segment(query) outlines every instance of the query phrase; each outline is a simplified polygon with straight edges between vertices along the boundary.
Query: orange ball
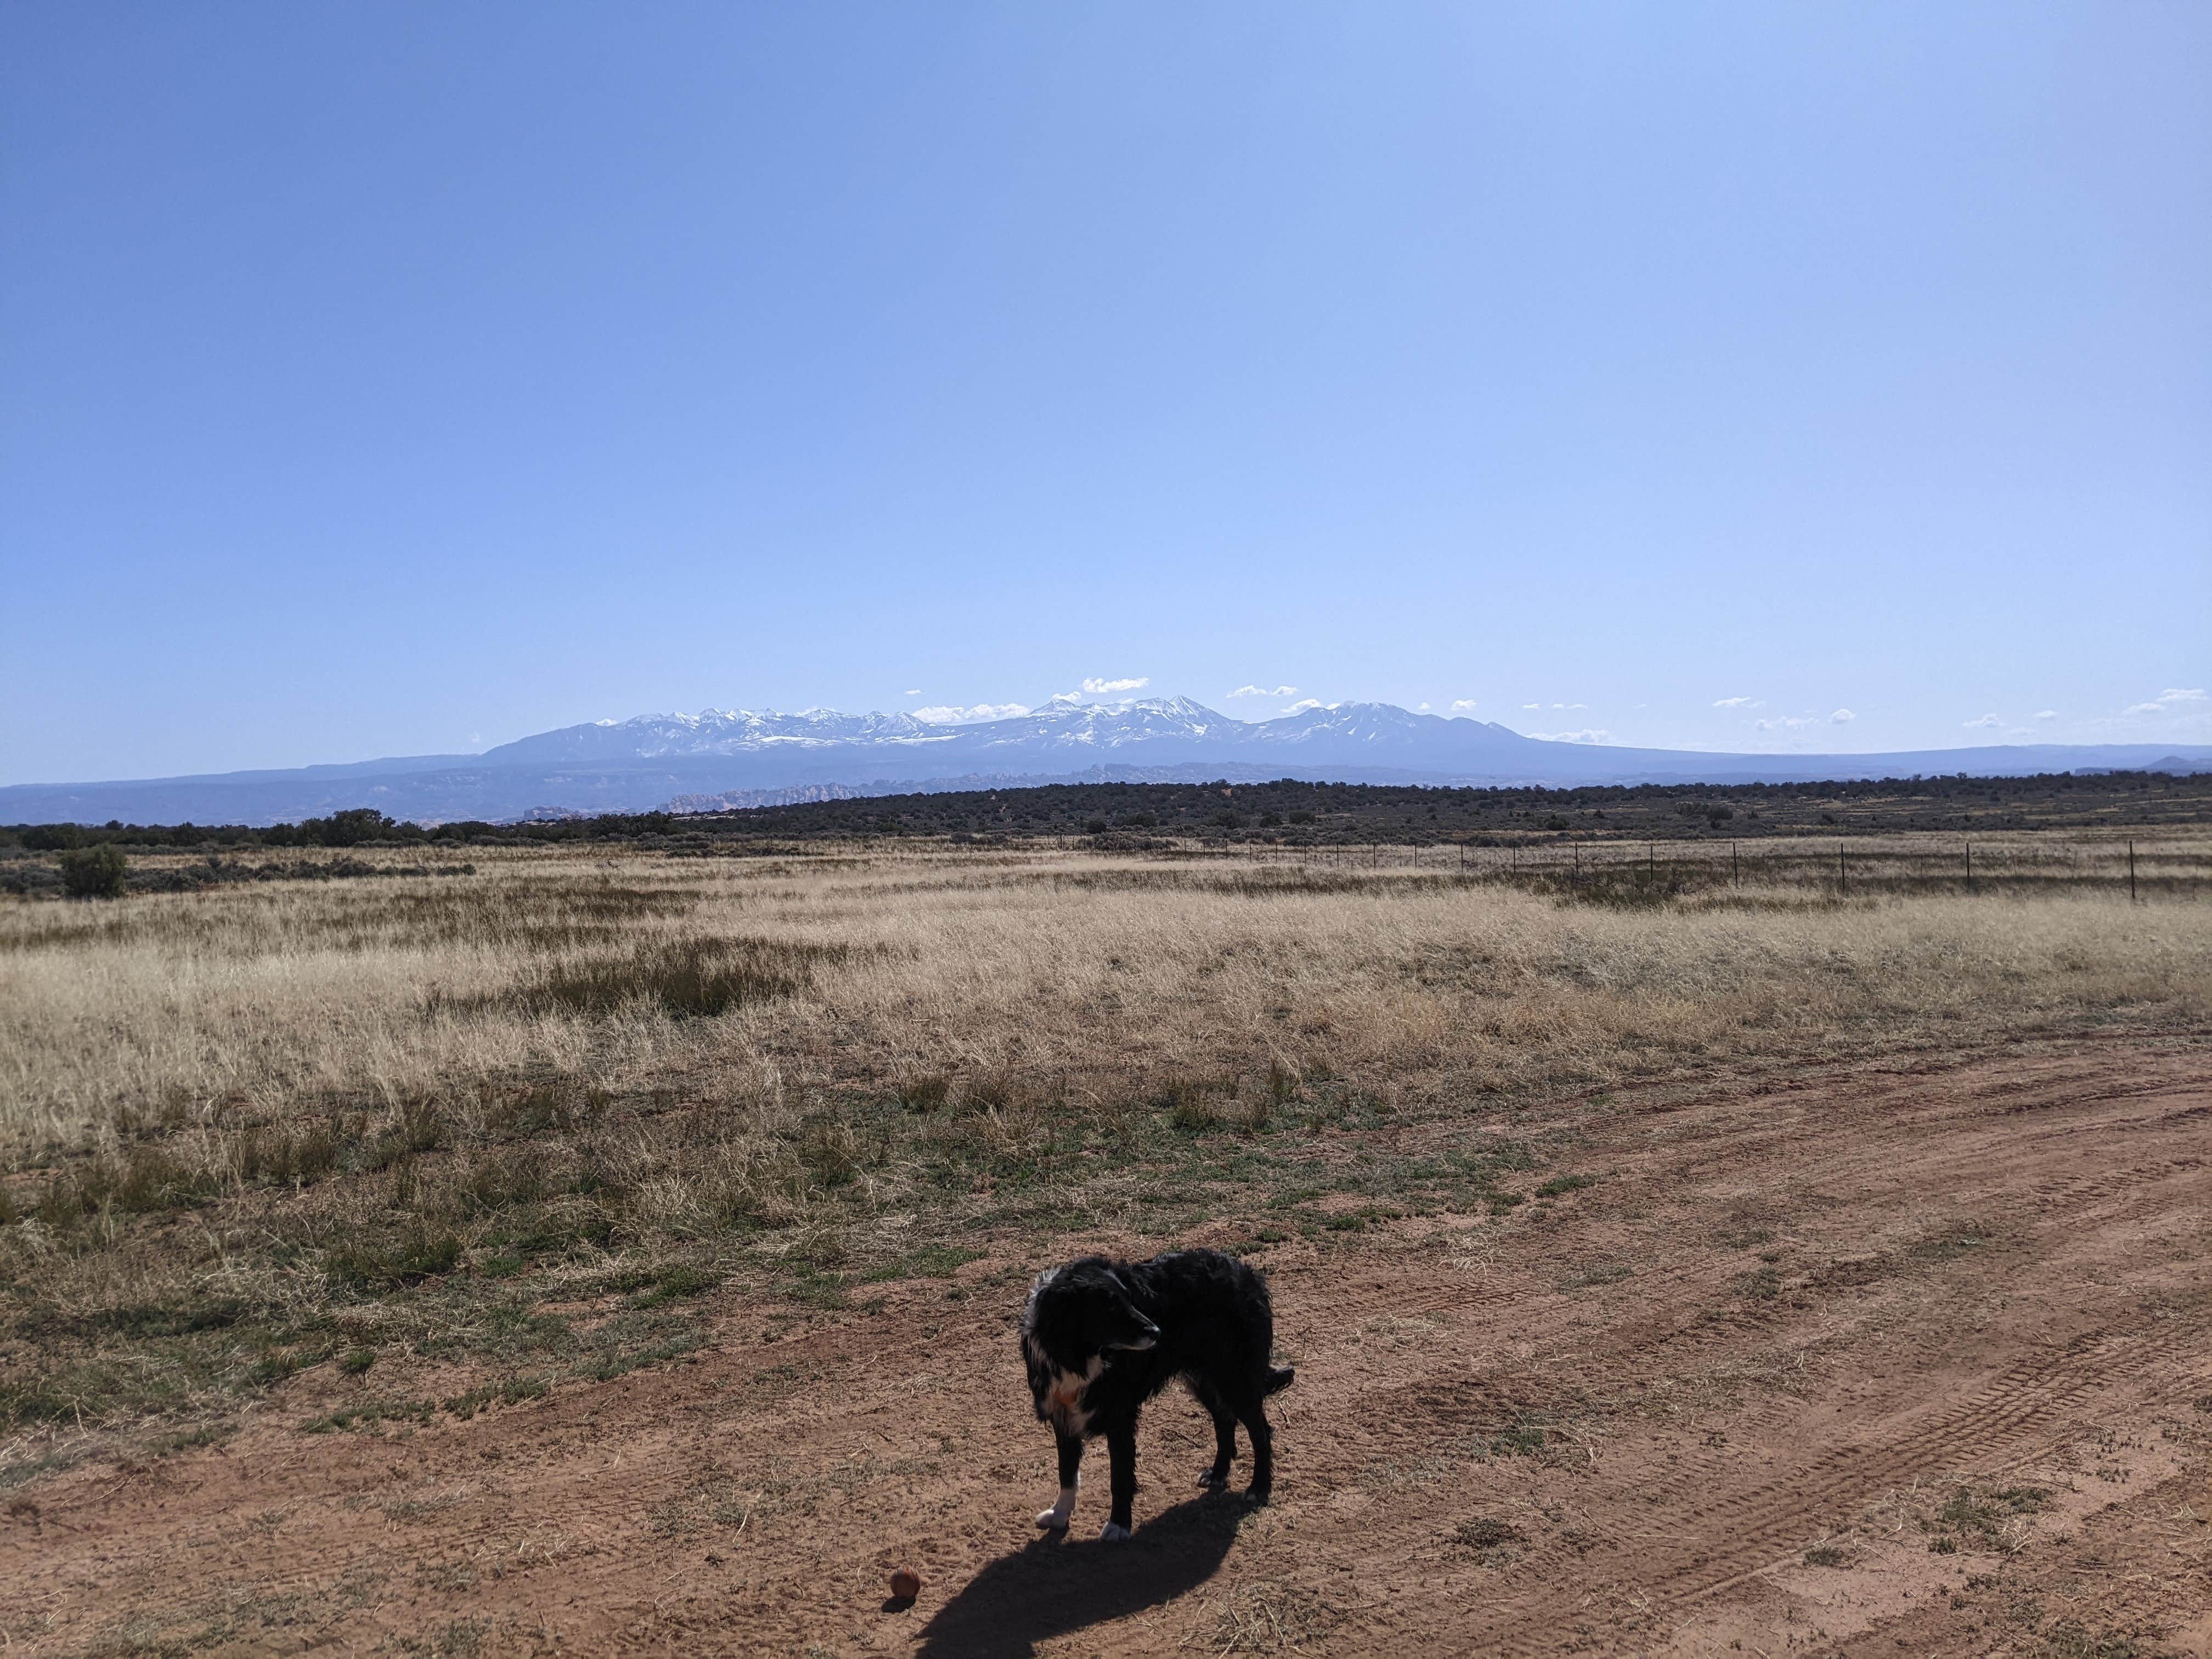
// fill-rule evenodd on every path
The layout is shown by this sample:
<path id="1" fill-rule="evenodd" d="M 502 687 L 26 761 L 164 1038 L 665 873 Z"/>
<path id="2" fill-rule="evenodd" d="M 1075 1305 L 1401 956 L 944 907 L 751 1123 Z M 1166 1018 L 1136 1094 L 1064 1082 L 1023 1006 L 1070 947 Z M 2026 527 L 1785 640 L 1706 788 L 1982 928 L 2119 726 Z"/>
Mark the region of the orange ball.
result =
<path id="1" fill-rule="evenodd" d="M 890 1580 L 891 1594 L 895 1599 L 911 1601 L 918 1596 L 921 1585 L 920 1577 L 909 1568 L 902 1568 L 893 1572 Z"/>

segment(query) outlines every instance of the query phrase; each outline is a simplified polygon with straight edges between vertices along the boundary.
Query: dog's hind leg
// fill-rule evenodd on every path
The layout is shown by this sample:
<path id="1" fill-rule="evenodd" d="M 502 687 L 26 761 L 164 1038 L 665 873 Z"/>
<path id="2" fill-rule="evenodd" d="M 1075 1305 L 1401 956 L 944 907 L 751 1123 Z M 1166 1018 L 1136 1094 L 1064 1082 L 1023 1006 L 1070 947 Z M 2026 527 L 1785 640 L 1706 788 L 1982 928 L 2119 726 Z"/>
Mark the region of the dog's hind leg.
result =
<path id="1" fill-rule="evenodd" d="M 1243 1421 L 1251 1442 L 1254 1468 L 1247 1491 L 1253 1498 L 1264 1503 L 1271 1494 L 1273 1475 L 1272 1430 L 1260 1397 L 1255 1395 L 1238 1403 L 1236 1414 Z"/>
<path id="2" fill-rule="evenodd" d="M 1212 1417 L 1216 1434 L 1216 1455 L 1212 1466 L 1197 1478 L 1199 1486 L 1215 1491 L 1226 1487 L 1236 1454 L 1236 1414 L 1230 1410 L 1215 1389 L 1194 1377 L 1186 1378 L 1191 1393 Z"/>
<path id="3" fill-rule="evenodd" d="M 1236 1456 L 1236 1416 L 1224 1408 L 1215 1408 L 1212 1413 L 1216 1436 L 1216 1453 L 1212 1465 L 1200 1477 L 1199 1485 L 1211 1489 L 1224 1489 L 1228 1484 L 1231 1467 Z"/>
<path id="4" fill-rule="evenodd" d="M 1067 1528 L 1075 1505 L 1084 1443 L 1080 1436 L 1057 1435 L 1060 1489 L 1054 1505 L 1036 1516 L 1036 1526 L 1046 1530 L 1057 1531 Z"/>

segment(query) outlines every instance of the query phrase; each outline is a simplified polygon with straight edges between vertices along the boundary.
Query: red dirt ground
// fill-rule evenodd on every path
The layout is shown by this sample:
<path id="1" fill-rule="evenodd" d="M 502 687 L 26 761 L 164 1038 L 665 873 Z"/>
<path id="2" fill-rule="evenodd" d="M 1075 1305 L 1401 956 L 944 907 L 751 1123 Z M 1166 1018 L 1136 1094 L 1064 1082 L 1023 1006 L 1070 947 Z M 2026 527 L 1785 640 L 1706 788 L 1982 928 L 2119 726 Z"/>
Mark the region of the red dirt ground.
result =
<path id="1" fill-rule="evenodd" d="M 2112 1042 L 1945 1067 L 1872 1066 L 1796 1081 L 1639 1091 L 1582 1111 L 1577 1168 L 1601 1182 L 1505 1218 L 1412 1220 L 1322 1249 L 1293 1240 L 1264 1253 L 1297 1384 L 1280 1397 L 1277 1499 L 1263 1510 L 1194 1488 L 1209 1437 L 1194 1406 L 1170 1395 L 1146 1419 L 1135 1540 L 1098 1545 L 1103 1492 L 1088 1490 L 1068 1542 L 1039 1539 L 1030 1521 L 1052 1489 L 1050 1437 L 1031 1419 L 1011 1332 L 1029 1264 L 1000 1255 L 963 1268 L 960 1301 L 939 1280 L 891 1285 L 886 1305 L 792 1329 L 734 1298 L 699 1359 L 398 1437 L 299 1434 L 296 1425 L 341 1396 L 325 1366 L 263 1404 L 229 1443 L 143 1464 L 89 1463 L 16 1492 L 0 1532 L 0 1632 L 6 1652 L 872 1653 L 991 1656 L 1225 1652 L 1735 1655 L 2212 1655 L 2212 1051 L 2197 1043 Z M 908 1564 L 924 1580 L 913 1607 L 886 1605 L 889 1571 Z"/>

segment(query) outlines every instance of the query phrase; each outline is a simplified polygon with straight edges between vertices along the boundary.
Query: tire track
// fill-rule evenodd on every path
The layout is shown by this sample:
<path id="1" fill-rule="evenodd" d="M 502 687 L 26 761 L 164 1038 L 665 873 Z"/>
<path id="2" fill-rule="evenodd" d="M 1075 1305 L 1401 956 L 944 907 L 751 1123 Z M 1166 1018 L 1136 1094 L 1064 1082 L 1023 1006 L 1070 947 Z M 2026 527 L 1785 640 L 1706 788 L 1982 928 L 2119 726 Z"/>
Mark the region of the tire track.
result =
<path id="1" fill-rule="evenodd" d="M 1687 1607 L 1788 1563 L 1807 1539 L 1838 1514 L 1921 1477 L 2014 1449 L 2102 1390 L 2142 1377 L 2179 1352 L 2200 1346 L 2203 1329 L 2145 1331 L 2124 1328 L 2078 1339 L 2058 1355 L 2020 1362 L 1980 1388 L 1966 1405 L 1888 1443 L 1833 1447 L 1804 1468 L 1665 1517 L 1629 1534 L 1630 1548 L 1608 1552 L 1624 1569 L 1632 1559 L 1641 1565 L 1635 1577 L 1640 1595 L 1674 1607 Z M 1559 1620 L 1570 1601 L 1547 1598 L 1506 1625 L 1484 1632 L 1485 1650 L 1528 1658 L 1558 1650 Z M 1685 1535 L 1729 1540 L 1723 1548 L 1686 1551 L 1673 1541 Z M 1719 1459 L 1692 1458 L 1693 1472 L 1711 1479 L 1725 1468 Z"/>

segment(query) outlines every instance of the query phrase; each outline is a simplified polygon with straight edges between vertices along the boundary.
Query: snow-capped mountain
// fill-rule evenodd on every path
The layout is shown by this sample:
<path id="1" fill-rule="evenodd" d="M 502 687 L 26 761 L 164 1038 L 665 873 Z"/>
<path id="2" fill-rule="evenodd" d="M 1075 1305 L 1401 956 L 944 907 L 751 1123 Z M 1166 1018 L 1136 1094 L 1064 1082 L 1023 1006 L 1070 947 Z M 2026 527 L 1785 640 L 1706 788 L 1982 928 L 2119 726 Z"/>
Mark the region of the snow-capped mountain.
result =
<path id="1" fill-rule="evenodd" d="M 1620 748 L 1528 738 L 1494 723 L 1426 714 L 1382 703 L 1345 702 L 1247 723 L 1181 696 L 1108 703 L 1060 697 L 1024 714 L 961 725 L 936 724 L 907 714 L 710 710 L 573 726 L 528 737 L 476 756 L 436 756 L 139 782 L 0 787 L 0 822 L 276 823 L 362 805 L 421 821 L 513 818 L 534 811 L 617 811 L 887 793 L 902 787 L 952 788 L 1082 781 L 1249 780 L 1286 776 L 1345 782 L 1560 786 L 1647 781 L 1786 781 L 1956 773 L 2003 776 L 2090 768 L 2212 769 L 2212 749 L 2174 750 L 2172 745 L 2029 745 L 1868 755 L 1735 755 Z"/>
<path id="2" fill-rule="evenodd" d="M 849 714 L 819 709 L 788 714 L 736 709 L 650 715 L 562 728 L 494 748 L 480 758 L 487 765 L 601 763 L 803 753 L 811 759 L 875 755 L 896 766 L 952 762 L 961 772 L 1024 758 L 1143 757 L 1146 761 L 1289 756 L 1422 756 L 1431 761 L 1495 756 L 1535 743 L 1493 724 L 1417 714 L 1384 703 L 1344 703 L 1251 723 L 1231 718 L 1186 697 L 1146 698 L 1103 704 L 1060 696 L 1027 714 L 969 724 L 929 724 L 908 714 Z"/>
<path id="3" fill-rule="evenodd" d="M 623 758 L 635 759 L 759 752 L 780 745 L 796 747 L 929 741 L 945 732 L 904 714 L 852 715 L 818 708 L 793 714 L 709 708 L 696 714 L 671 714 L 640 716 L 623 721 L 605 720 L 555 730 L 495 747 L 481 757 L 486 764 L 571 763 Z"/>

